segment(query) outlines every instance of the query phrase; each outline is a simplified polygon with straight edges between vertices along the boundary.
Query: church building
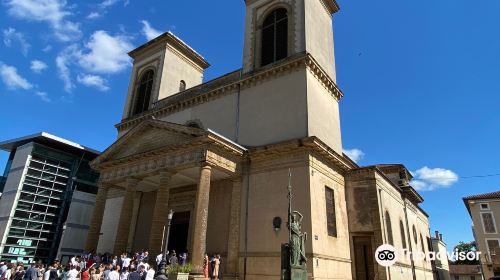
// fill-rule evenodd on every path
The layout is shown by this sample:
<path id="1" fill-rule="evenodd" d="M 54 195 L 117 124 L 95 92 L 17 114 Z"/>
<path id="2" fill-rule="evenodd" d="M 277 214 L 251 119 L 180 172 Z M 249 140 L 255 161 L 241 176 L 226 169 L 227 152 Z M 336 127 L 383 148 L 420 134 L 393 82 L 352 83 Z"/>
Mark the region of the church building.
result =
<path id="1" fill-rule="evenodd" d="M 288 210 L 287 190 L 290 170 L 293 190 L 293 208 L 303 214 L 302 231 L 307 232 L 306 251 L 309 279 L 402 279 L 433 279 L 433 272 L 431 260 L 411 261 L 401 260 L 389 269 L 378 265 L 374 257 L 376 248 L 384 243 L 411 252 L 430 252 L 430 233 L 428 216 L 418 205 L 424 200 L 410 185 L 411 175 L 403 165 L 393 164 L 360 167 L 343 153 L 339 109 L 339 103 L 344 95 L 337 85 L 332 20 L 339 7 L 335 0 L 246 0 L 245 35 L 242 68 L 207 82 L 203 81 L 204 71 L 210 65 L 200 54 L 169 31 L 128 53 L 134 60 L 122 121 L 116 125 L 118 140 L 92 162 L 92 167 L 100 172 L 99 189 L 85 249 L 90 252 L 119 254 L 147 249 L 152 257 L 162 252 L 169 210 L 174 212 L 168 246 L 170 250 L 189 251 L 189 260 L 194 266 L 193 277 L 198 277 L 205 253 L 222 255 L 223 278 L 253 280 L 279 279 L 281 244 L 288 242 L 287 216 Z"/>

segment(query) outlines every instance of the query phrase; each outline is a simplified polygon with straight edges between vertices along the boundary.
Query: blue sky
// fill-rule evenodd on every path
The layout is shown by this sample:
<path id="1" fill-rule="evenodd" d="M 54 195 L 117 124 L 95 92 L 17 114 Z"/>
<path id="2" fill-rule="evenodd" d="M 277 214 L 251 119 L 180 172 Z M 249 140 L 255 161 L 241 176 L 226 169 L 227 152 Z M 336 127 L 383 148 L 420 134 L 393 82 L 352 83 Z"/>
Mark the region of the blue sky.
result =
<path id="1" fill-rule="evenodd" d="M 499 190 L 499 176 L 469 178 L 473 176 L 500 173 L 498 144 L 500 136 L 500 35 L 498 30 L 500 1 L 486 0 L 472 3 L 464 0 L 416 1 L 389 0 L 385 1 L 339 1 L 342 10 L 334 16 L 335 45 L 338 85 L 346 93 L 341 105 L 341 113 L 344 148 L 363 165 L 379 163 L 404 163 L 419 179 L 414 183 L 426 200 L 422 207 L 431 215 L 432 230 L 441 230 L 448 244 L 453 246 L 461 240 L 472 240 L 471 223 L 461 198 L 466 195 Z M 45 131 L 103 151 L 116 137 L 114 125 L 120 121 L 130 73 L 130 62 L 125 52 L 140 45 L 159 32 L 171 30 L 207 58 L 212 65 L 206 73 L 206 80 L 240 68 L 242 59 L 244 1 L 226 0 L 209 1 L 103 0 L 81 1 L 45 0 L 43 5 L 34 0 L 2 0 L 0 12 L 0 141 L 41 131 Z M 8 154 L 0 153 L 0 166 L 4 166 Z"/>

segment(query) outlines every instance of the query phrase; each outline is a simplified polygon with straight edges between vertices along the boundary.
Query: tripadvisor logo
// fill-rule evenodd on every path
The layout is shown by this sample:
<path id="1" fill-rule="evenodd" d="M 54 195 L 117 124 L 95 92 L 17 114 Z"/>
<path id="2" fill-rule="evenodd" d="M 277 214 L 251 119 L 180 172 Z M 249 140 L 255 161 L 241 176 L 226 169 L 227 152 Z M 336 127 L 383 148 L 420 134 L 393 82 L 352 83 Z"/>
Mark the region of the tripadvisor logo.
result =
<path id="1" fill-rule="evenodd" d="M 394 265 L 398 261 L 403 261 L 410 262 L 411 260 L 416 261 L 424 261 L 447 260 L 472 261 L 479 261 L 480 259 L 481 252 L 461 252 L 457 250 L 453 252 L 442 253 L 440 252 L 415 252 L 413 253 L 406 249 L 400 250 L 396 250 L 394 246 L 388 244 L 384 244 L 377 248 L 375 254 L 375 258 L 378 264 L 385 267 L 389 267 Z"/>
<path id="2" fill-rule="evenodd" d="M 391 266 L 395 264 L 397 260 L 397 254 L 396 249 L 391 245 L 386 244 L 379 246 L 375 253 L 375 258 L 377 262 L 378 263 L 382 266 L 387 267 Z"/>

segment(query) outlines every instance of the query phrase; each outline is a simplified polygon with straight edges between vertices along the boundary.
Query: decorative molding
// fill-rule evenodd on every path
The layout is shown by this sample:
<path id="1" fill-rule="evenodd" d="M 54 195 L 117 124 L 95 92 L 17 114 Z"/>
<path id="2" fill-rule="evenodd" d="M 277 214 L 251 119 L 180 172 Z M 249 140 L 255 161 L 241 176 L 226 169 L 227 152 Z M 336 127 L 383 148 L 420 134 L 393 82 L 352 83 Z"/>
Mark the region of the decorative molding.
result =
<path id="1" fill-rule="evenodd" d="M 179 51 L 183 53 L 188 57 L 195 63 L 196 63 L 201 67 L 205 69 L 209 67 L 210 65 L 205 59 L 192 48 L 172 33 L 170 32 L 165 32 L 160 36 L 133 50 L 128 53 L 132 58 L 136 58 L 138 56 L 142 53 L 148 50 L 162 45 L 163 44 L 171 44 L 179 49 Z"/>
<path id="2" fill-rule="evenodd" d="M 322 4 L 326 10 L 330 15 L 335 13 L 339 11 L 340 9 L 340 7 L 336 1 L 337 0 L 320 0 Z M 306 1 L 308 0 L 303 0 Z"/>
<path id="3" fill-rule="evenodd" d="M 258 71 L 247 74 L 240 78 L 236 77 L 237 72 L 233 72 L 228 76 L 221 77 L 221 79 L 227 78 L 227 84 L 223 79 L 221 85 L 204 91 L 199 92 L 206 84 L 191 88 L 179 94 L 164 99 L 156 103 L 154 107 L 143 114 L 126 119 L 115 126 L 119 132 L 129 129 L 143 121 L 153 118 L 160 119 L 166 116 L 222 97 L 235 92 L 240 88 L 248 88 L 283 75 L 302 69 L 308 69 L 336 100 L 340 100 L 344 95 L 332 79 L 322 68 L 310 54 L 306 53 L 300 53 L 286 59 L 282 62 L 276 65 L 270 65 L 270 67 L 264 67 Z M 198 93 L 193 96 L 194 92 Z"/>

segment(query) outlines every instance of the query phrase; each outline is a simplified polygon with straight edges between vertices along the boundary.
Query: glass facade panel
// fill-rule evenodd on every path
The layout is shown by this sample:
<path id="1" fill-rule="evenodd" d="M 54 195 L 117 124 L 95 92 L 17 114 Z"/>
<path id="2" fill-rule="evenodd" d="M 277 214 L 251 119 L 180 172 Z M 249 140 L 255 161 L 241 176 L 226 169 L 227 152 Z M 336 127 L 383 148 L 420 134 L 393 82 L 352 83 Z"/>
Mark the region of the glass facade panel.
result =
<path id="1" fill-rule="evenodd" d="M 97 190 L 96 184 L 99 174 L 90 169 L 88 156 L 75 155 L 39 144 L 34 142 L 34 147 L 27 164 L 26 173 L 21 184 L 20 195 L 15 205 L 15 209 L 11 224 L 6 236 L 0 256 L 0 261 L 10 261 L 15 260 L 23 262 L 35 261 L 50 262 L 56 257 L 56 251 L 58 247 L 58 241 L 61 237 L 62 226 L 67 214 L 66 203 L 71 200 L 73 190 L 77 189 L 83 192 L 96 194 Z"/>

